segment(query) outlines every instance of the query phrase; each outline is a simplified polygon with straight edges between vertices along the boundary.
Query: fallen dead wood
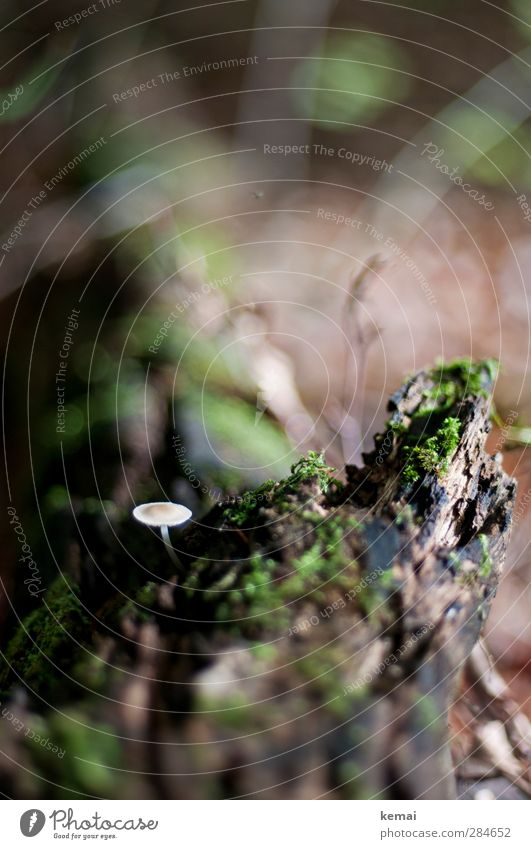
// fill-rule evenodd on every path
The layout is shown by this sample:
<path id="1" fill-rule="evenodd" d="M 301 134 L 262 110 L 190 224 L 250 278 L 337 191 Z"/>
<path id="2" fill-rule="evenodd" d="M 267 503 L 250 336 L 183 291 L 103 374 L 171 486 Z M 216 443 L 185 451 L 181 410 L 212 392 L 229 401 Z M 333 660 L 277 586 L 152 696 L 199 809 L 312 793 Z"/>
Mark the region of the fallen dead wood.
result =
<path id="1" fill-rule="evenodd" d="M 77 722 L 88 728 L 85 763 L 99 764 L 98 782 L 108 796 L 188 798 L 233 797 L 268 798 L 453 798 L 457 791 L 449 741 L 448 713 L 458 689 L 462 668 L 477 642 L 501 573 L 509 532 L 515 484 L 484 449 L 488 429 L 492 365 L 461 362 L 414 375 L 390 400 L 387 426 L 361 468 L 346 467 L 346 483 L 336 481 L 321 456 L 313 452 L 292 467 L 292 475 L 278 483 L 270 481 L 231 504 L 220 504 L 183 534 L 178 546 L 182 569 L 170 573 L 162 545 L 129 520 L 113 529 L 119 540 L 80 516 L 82 563 L 35 615 L 30 633 L 15 635 L 8 650 L 0 684 L 19 713 L 36 716 L 61 741 Z M 90 770 L 69 770 L 66 762 L 46 761 L 45 779 L 32 785 L 33 797 L 54 793 L 50 779 L 62 787 L 60 795 L 91 793 Z M 59 665 L 41 634 L 51 618 L 60 622 L 68 638 L 58 641 Z M 0 789 L 18 787 L 20 768 L 2 766 Z M 39 674 L 26 658 L 39 653 Z M 518 730 L 508 721 L 503 727 L 512 738 Z M 25 750 L 19 763 L 34 764 Z M 95 561 L 106 566 L 95 578 Z M 63 610 L 65 593 L 74 606 Z"/>

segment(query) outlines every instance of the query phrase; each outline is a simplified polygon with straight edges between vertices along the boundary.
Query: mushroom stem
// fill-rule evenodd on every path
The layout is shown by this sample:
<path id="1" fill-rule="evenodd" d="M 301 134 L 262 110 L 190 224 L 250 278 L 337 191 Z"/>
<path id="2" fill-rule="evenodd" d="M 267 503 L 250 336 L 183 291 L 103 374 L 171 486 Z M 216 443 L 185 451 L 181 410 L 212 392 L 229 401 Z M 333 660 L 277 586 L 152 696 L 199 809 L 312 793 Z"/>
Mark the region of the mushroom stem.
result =
<path id="1" fill-rule="evenodd" d="M 170 557 L 174 564 L 179 568 L 181 568 L 181 563 L 171 542 L 169 534 L 168 525 L 162 525 L 160 528 L 162 538 L 167 550 Z"/>
<path id="2" fill-rule="evenodd" d="M 170 502 L 149 502 L 149 503 L 137 505 L 133 511 L 133 517 L 141 523 L 150 527 L 160 529 L 161 536 L 167 550 L 168 554 L 172 561 L 178 569 L 182 569 L 182 564 L 171 542 L 169 534 L 169 528 L 179 526 L 186 522 L 192 516 L 192 512 L 188 508 L 183 505 L 177 504 Z"/>

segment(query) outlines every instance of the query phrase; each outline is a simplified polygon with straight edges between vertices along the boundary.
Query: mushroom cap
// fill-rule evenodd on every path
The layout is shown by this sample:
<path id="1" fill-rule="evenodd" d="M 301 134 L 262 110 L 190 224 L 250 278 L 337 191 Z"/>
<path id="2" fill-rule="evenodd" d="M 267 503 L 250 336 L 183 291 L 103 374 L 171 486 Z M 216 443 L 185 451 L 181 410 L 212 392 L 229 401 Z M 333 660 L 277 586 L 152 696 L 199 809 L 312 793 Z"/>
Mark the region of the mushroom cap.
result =
<path id="1" fill-rule="evenodd" d="M 133 517 L 138 521 L 146 525 L 157 527 L 168 526 L 170 527 L 179 525 L 184 523 L 192 516 L 192 512 L 188 508 L 183 505 L 170 502 L 152 502 L 139 505 L 133 510 Z"/>

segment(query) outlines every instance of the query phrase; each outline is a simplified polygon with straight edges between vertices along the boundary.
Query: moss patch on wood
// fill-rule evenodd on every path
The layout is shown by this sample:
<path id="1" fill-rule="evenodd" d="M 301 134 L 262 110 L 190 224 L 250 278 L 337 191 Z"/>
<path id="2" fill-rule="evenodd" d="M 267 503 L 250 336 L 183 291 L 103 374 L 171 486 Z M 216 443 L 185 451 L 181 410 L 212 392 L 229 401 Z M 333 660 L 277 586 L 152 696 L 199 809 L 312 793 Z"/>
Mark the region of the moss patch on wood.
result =
<path id="1" fill-rule="evenodd" d="M 404 480 L 409 483 L 417 481 L 426 473 L 433 472 L 442 477 L 448 470 L 449 462 L 459 443 L 461 424 L 458 418 L 452 417 L 446 417 L 433 436 L 426 436 L 418 441 L 414 446 L 405 445 L 403 450 L 406 461 L 403 473 Z"/>
<path id="2" fill-rule="evenodd" d="M 61 576 L 56 579 L 42 599 L 41 603 L 20 624 L 7 646 L 3 666 L 0 670 L 0 691 L 19 681 L 43 698 L 49 699 L 57 688 L 64 692 L 66 688 L 63 673 L 69 668 L 80 645 L 85 645 L 90 637 L 90 622 L 79 600 L 79 588 Z"/>
<path id="3" fill-rule="evenodd" d="M 302 457 L 291 466 L 291 475 L 279 482 L 269 479 L 254 490 L 245 492 L 238 499 L 236 504 L 227 508 L 224 514 L 226 521 L 243 528 L 255 516 L 258 509 L 268 503 L 273 504 L 280 504 L 287 494 L 297 492 L 301 484 L 316 480 L 319 490 L 323 494 L 327 492 L 332 483 L 341 486 L 340 482 L 333 478 L 334 469 L 327 465 L 323 454 L 315 451 L 309 451 L 307 455 Z"/>

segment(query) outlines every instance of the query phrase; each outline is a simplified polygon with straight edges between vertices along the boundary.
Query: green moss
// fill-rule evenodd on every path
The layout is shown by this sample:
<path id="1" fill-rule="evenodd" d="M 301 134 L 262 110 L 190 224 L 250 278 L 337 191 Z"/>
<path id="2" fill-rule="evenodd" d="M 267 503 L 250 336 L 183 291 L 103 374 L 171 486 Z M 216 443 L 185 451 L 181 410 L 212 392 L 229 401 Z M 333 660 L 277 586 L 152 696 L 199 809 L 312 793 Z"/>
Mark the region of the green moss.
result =
<path id="1" fill-rule="evenodd" d="M 59 670 L 65 671 L 71 664 L 74 656 L 78 650 L 78 643 L 85 644 L 90 628 L 90 621 L 84 612 L 78 599 L 78 587 L 73 584 L 68 584 L 63 577 L 58 577 L 43 597 L 40 605 L 25 618 L 8 644 L 5 654 L 5 663 L 0 672 L 0 690 L 18 680 L 43 697 L 49 697 L 54 686 L 65 688 L 65 679 L 58 674 Z"/>
<path id="2" fill-rule="evenodd" d="M 290 503 L 285 499 L 288 494 L 297 493 L 301 484 L 317 479 L 318 487 L 322 493 L 326 493 L 332 482 L 341 487 L 341 483 L 332 477 L 334 469 L 326 464 L 323 454 L 315 451 L 309 451 L 307 455 L 301 458 L 291 466 L 291 475 L 277 483 L 272 480 L 267 481 L 254 490 L 246 492 L 239 498 L 236 505 L 228 507 L 224 513 L 224 517 L 227 522 L 242 527 L 256 516 L 257 511 L 262 506 L 273 505 L 280 506 L 286 513 L 290 508 Z"/>
<path id="3" fill-rule="evenodd" d="M 499 362 L 492 358 L 476 362 L 468 358 L 462 358 L 446 363 L 439 363 L 432 371 L 432 379 L 447 383 L 452 382 L 456 387 L 456 391 L 460 393 L 462 398 L 466 395 L 488 395 L 489 386 L 495 379 L 499 369 Z"/>
<path id="4" fill-rule="evenodd" d="M 352 800 L 362 800 L 379 798 L 378 793 L 379 789 L 374 783 L 368 771 L 365 763 L 359 763 L 352 754 L 346 757 L 337 764 L 337 783 L 341 798 Z M 355 748 L 362 747 L 362 742 L 357 740 Z"/>
<path id="5" fill-rule="evenodd" d="M 393 568 L 382 570 L 382 571 L 375 583 L 377 587 L 387 591 L 395 591 L 398 586 L 398 582 L 393 572 Z"/>
<path id="6" fill-rule="evenodd" d="M 235 505 L 227 508 L 224 512 L 224 518 L 231 523 L 240 527 L 246 524 L 260 506 L 262 506 L 268 502 L 270 494 L 275 486 L 275 481 L 271 480 L 267 480 L 254 490 L 245 492 L 238 499 Z"/>
<path id="7" fill-rule="evenodd" d="M 376 449 L 393 435 L 392 445 L 386 453 L 403 460 L 402 478 L 407 483 L 413 483 L 423 477 L 425 473 L 436 473 L 439 477 L 447 473 L 450 460 L 459 443 L 461 428 L 459 416 L 461 407 L 465 399 L 477 396 L 488 397 L 499 365 L 494 359 L 475 363 L 467 357 L 447 363 L 441 362 L 426 374 L 425 387 L 417 407 L 407 416 L 397 407 L 386 424 L 386 435 L 380 434 L 375 439 Z M 418 379 L 415 374 L 410 380 Z"/>
<path id="8" fill-rule="evenodd" d="M 431 696 L 427 694 L 421 694 L 414 704 L 414 710 L 418 734 L 427 729 L 437 730 L 442 727 L 443 723 L 440 708 L 435 699 Z"/>
<path id="9" fill-rule="evenodd" d="M 311 524 L 315 526 L 322 524 L 323 520 L 322 514 L 309 510 L 303 510 L 300 515 L 302 520 Z"/>
<path id="10" fill-rule="evenodd" d="M 88 654 L 79 659 L 79 662 L 74 664 L 72 670 L 72 675 L 81 685 L 94 691 L 104 693 L 108 687 L 110 680 L 113 676 L 113 671 L 104 658 L 95 652 Z"/>
<path id="11" fill-rule="evenodd" d="M 403 450 L 406 461 L 402 474 L 405 481 L 411 483 L 420 479 L 424 473 L 435 473 L 439 476 L 445 475 L 448 470 L 449 461 L 453 455 L 459 443 L 461 427 L 460 421 L 453 417 L 447 417 L 433 436 L 429 436 L 424 439 L 420 438 L 418 443 L 413 446 L 405 445 Z"/>
<path id="12" fill-rule="evenodd" d="M 195 711 L 206 714 L 208 719 L 227 728 L 250 734 L 254 730 L 261 730 L 261 719 L 259 711 L 249 704 L 246 695 L 235 690 L 233 692 L 220 695 L 205 694 L 202 688 L 198 688 Z"/>
<path id="13" fill-rule="evenodd" d="M 291 574 L 283 579 L 278 574 L 278 564 L 270 558 L 265 558 L 257 553 L 250 558 L 250 568 L 242 576 L 239 589 L 230 592 L 226 601 L 217 607 L 217 619 L 236 618 L 241 615 L 251 619 L 263 618 L 263 624 L 269 628 L 280 629 L 289 626 L 289 611 L 285 606 L 305 593 L 309 576 L 317 572 L 321 563 L 322 548 L 317 542 L 297 560 L 293 562 Z"/>
<path id="14" fill-rule="evenodd" d="M 312 544 L 298 557 L 292 560 L 286 574 L 286 565 L 278 562 L 257 552 L 252 555 L 238 582 L 237 588 L 225 594 L 224 599 L 217 606 L 215 615 L 218 621 L 240 618 L 246 622 L 240 626 L 245 631 L 246 623 L 252 628 L 258 626 L 276 631 L 288 628 L 291 617 L 290 606 L 303 596 L 320 605 L 326 603 L 327 593 L 352 587 L 353 576 L 358 574 L 357 565 L 348 549 L 346 538 L 348 530 L 338 518 L 323 520 L 321 516 L 321 523 L 316 529 Z"/>
<path id="15" fill-rule="evenodd" d="M 154 582 L 150 581 L 143 586 L 136 594 L 136 601 L 140 604 L 148 606 L 152 606 L 155 602 L 157 593 L 157 586 Z"/>
<path id="16" fill-rule="evenodd" d="M 384 426 L 385 429 L 383 433 L 376 435 L 375 439 L 384 440 L 389 431 L 397 436 L 399 436 L 407 431 L 407 428 L 403 421 L 399 412 L 395 411 L 390 418 L 387 419 Z"/>
<path id="17" fill-rule="evenodd" d="M 407 503 L 402 508 L 398 514 L 395 518 L 395 524 L 400 528 L 406 526 L 415 524 L 415 515 L 411 504 Z"/>
<path id="18" fill-rule="evenodd" d="M 468 358 L 462 358 L 446 363 L 440 363 L 428 374 L 434 385 L 430 388 L 426 388 L 423 392 L 423 401 L 415 413 L 414 418 L 424 417 L 433 413 L 443 413 L 449 410 L 469 395 L 488 397 L 490 386 L 497 374 L 498 362 L 492 358 L 476 363 Z"/>
<path id="19" fill-rule="evenodd" d="M 528 426 L 509 426 L 507 429 L 507 443 L 526 445 L 531 445 L 531 428 Z"/>
<path id="20" fill-rule="evenodd" d="M 309 451 L 307 455 L 291 466 L 291 475 L 279 484 L 279 490 L 284 492 L 291 490 L 296 490 L 300 484 L 315 477 L 317 478 L 319 487 L 322 493 L 326 493 L 332 481 L 332 474 L 334 470 L 326 464 L 323 454 L 315 451 Z"/>
<path id="21" fill-rule="evenodd" d="M 456 553 L 451 551 L 448 556 L 451 565 L 456 573 L 458 573 L 461 567 L 461 559 Z"/>
<path id="22" fill-rule="evenodd" d="M 133 617 L 139 621 L 144 622 L 150 621 L 153 617 L 152 610 L 156 603 L 157 599 L 157 584 L 151 581 L 144 585 L 124 604 L 119 609 L 118 619 L 120 620 L 128 616 Z"/>
<path id="23" fill-rule="evenodd" d="M 278 656 L 278 649 L 273 645 L 260 643 L 256 643 L 251 646 L 251 653 L 260 661 L 266 662 L 266 663 L 275 661 Z"/>
<path id="24" fill-rule="evenodd" d="M 470 571 L 465 572 L 461 572 L 458 576 L 456 580 L 459 585 L 464 587 L 471 588 L 475 587 L 477 583 L 477 578 L 476 573 Z"/>
<path id="25" fill-rule="evenodd" d="M 392 620 L 394 615 L 391 611 L 389 601 L 398 588 L 398 582 L 391 568 L 387 570 L 383 570 L 376 580 L 372 581 L 364 586 L 360 586 L 360 591 L 356 596 L 357 603 L 361 614 L 374 624 L 381 623 Z"/>
<path id="26" fill-rule="evenodd" d="M 255 402 L 238 397 L 233 386 L 232 394 L 226 389 L 219 395 L 196 386 L 188 391 L 182 398 L 182 404 L 187 408 L 187 416 L 195 420 L 203 421 L 210 440 L 218 454 L 222 455 L 226 464 L 233 463 L 239 465 L 269 467 L 274 475 L 284 475 L 289 463 L 296 455 L 287 438 L 277 423 L 268 414 L 257 419 Z M 198 373 L 203 375 L 205 370 L 202 366 Z"/>

